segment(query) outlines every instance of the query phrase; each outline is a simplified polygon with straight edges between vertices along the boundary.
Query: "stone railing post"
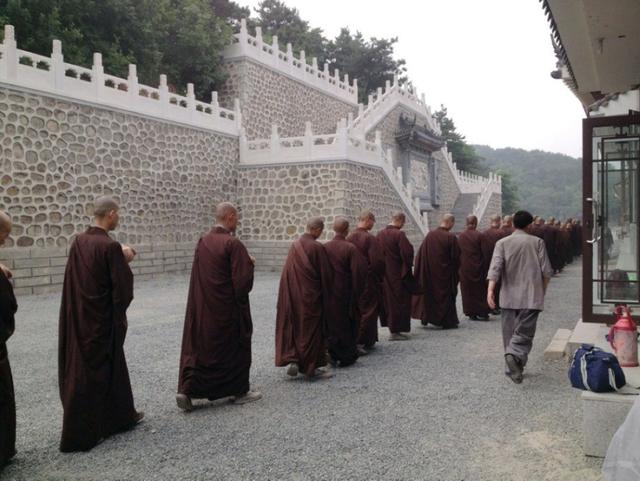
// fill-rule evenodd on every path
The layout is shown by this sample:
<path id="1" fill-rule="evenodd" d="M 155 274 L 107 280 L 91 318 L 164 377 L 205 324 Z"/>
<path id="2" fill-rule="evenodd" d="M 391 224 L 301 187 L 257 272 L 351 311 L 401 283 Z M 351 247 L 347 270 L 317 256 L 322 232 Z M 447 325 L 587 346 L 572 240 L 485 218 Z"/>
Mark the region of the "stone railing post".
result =
<path id="1" fill-rule="evenodd" d="M 7 79 L 15 80 L 17 77 L 18 60 L 17 55 L 17 44 L 15 38 L 14 26 L 10 25 L 4 25 L 4 32 L 3 49 L 4 51 L 2 59 L 0 61 L 4 66 L 4 68 L 0 70 L 0 76 L 3 72 Z"/>
<path id="2" fill-rule="evenodd" d="M 95 97 L 99 99 L 103 96 L 103 92 L 105 87 L 104 72 L 104 68 L 102 64 L 102 54 L 97 52 L 93 54 L 92 77 L 92 81 L 94 88 Z"/>
<path id="3" fill-rule="evenodd" d="M 278 127 L 276 124 L 272 124 L 272 131 L 270 139 L 270 160 L 272 161 L 276 159 L 280 156 L 280 139 L 278 131 Z"/>
<path id="4" fill-rule="evenodd" d="M 353 81 L 353 87 L 354 91 L 353 100 L 357 101 L 358 99 L 358 80 L 356 77 Z"/>
<path id="5" fill-rule="evenodd" d="M 241 50 L 244 52 L 247 48 L 248 37 L 247 22 L 245 18 L 244 18 L 240 20 L 240 30 L 238 38 L 241 46 Z"/>
<path id="6" fill-rule="evenodd" d="M 215 125 L 219 125 L 220 121 L 220 113 L 218 99 L 218 95 L 217 91 L 212 91 L 211 94 L 211 110 L 212 116 L 214 120 Z"/>
<path id="7" fill-rule="evenodd" d="M 272 38 L 272 57 L 273 67 L 277 67 L 279 63 L 279 48 L 278 37 L 279 36 L 275 35 Z"/>
<path id="8" fill-rule="evenodd" d="M 324 77 L 324 82 L 326 85 L 330 85 L 329 78 L 330 80 L 329 66 L 327 62 L 326 64 L 325 62 L 323 71 Z"/>
<path id="9" fill-rule="evenodd" d="M 304 157 L 308 160 L 312 160 L 313 156 L 313 142 L 312 125 L 310 121 L 306 121 L 305 123 L 304 142 L 303 140 L 304 150 Z"/>
<path id="10" fill-rule="evenodd" d="M 127 87 L 129 95 L 134 103 L 138 102 L 139 93 L 137 72 L 137 68 L 135 64 L 129 64 L 129 71 L 127 81 Z"/>
<path id="11" fill-rule="evenodd" d="M 336 131 L 336 143 L 338 151 L 346 159 L 348 154 L 347 151 L 349 143 L 348 142 L 348 133 L 345 125 L 341 119 L 337 124 Z"/>
<path id="12" fill-rule="evenodd" d="M 59 91 L 62 91 L 64 87 L 65 73 L 64 60 L 62 52 L 61 40 L 54 39 L 52 45 L 52 50 L 51 59 L 53 76 L 54 84 L 54 88 Z"/>
<path id="13" fill-rule="evenodd" d="M 239 98 L 235 98 L 234 101 L 234 114 L 235 118 L 236 126 L 239 130 L 242 126 L 242 116 L 240 102 Z"/>
<path id="14" fill-rule="evenodd" d="M 262 29 L 259 25 L 256 28 L 256 42 L 258 50 L 262 53 L 263 51 L 263 42 L 264 44 Z"/>
<path id="15" fill-rule="evenodd" d="M 294 57 L 293 53 L 292 44 L 287 42 L 286 47 L 286 53 L 288 68 L 289 73 L 293 73 L 294 71 Z"/>
<path id="16" fill-rule="evenodd" d="M 242 127 L 239 133 L 239 154 L 240 158 L 239 159 L 240 163 L 243 163 L 247 161 L 248 150 L 246 132 Z"/>
<path id="17" fill-rule="evenodd" d="M 169 95 L 167 81 L 167 77 L 164 73 L 160 75 L 159 92 L 159 100 L 161 107 L 161 111 L 164 116 L 167 116 L 169 108 Z"/>
<path id="18" fill-rule="evenodd" d="M 195 120 L 195 115 L 196 109 L 195 102 L 194 83 L 187 83 L 187 109 L 189 113 L 189 117 L 191 120 Z"/>

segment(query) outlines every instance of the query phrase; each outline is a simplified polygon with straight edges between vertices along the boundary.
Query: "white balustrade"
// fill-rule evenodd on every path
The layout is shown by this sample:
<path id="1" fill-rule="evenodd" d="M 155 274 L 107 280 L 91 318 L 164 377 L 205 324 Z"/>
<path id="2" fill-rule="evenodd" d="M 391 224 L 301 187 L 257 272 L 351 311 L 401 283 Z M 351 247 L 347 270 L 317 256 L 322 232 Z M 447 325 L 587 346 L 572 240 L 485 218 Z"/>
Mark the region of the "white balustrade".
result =
<path id="1" fill-rule="evenodd" d="M 53 40 L 51 57 L 47 57 L 18 49 L 13 26 L 4 25 L 4 39 L 0 47 L 0 82 L 13 86 L 26 88 L 61 97 L 118 109 L 138 114 L 189 125 L 232 135 L 239 135 L 241 116 L 237 101 L 233 111 L 219 107 L 216 93 L 211 104 L 196 101 L 192 84 L 189 83 L 187 97 L 168 92 L 166 76 L 161 75 L 158 88 L 139 84 L 135 65 L 130 65 L 127 79 L 109 75 L 104 73 L 101 54 L 94 53 L 92 67 L 88 68 L 64 62 L 61 41 Z"/>
<path id="2" fill-rule="evenodd" d="M 299 58 L 295 58 L 292 45 L 287 43 L 285 51 L 281 51 L 278 41 L 278 37 L 274 35 L 270 47 L 265 44 L 262 35 L 262 28 L 256 27 L 256 36 L 249 35 L 245 18 L 240 21 L 240 32 L 235 35 L 234 42 L 224 50 L 224 57 L 228 59 L 246 57 L 292 77 L 299 81 L 336 97 L 346 102 L 356 105 L 358 97 L 357 83 L 355 79 L 350 85 L 348 76 L 345 76 L 344 81 L 339 79 L 339 70 L 335 70 L 332 76 L 327 63 L 322 70 L 318 68 L 317 59 L 313 58 L 310 66 L 307 62 L 305 52 L 300 52 Z"/>
<path id="3" fill-rule="evenodd" d="M 240 164 L 247 166 L 258 166 L 329 161 L 351 161 L 382 169 L 386 177 L 402 201 L 407 213 L 411 216 L 424 234 L 428 231 L 428 220 L 426 214 L 420 211 L 420 199 L 413 196 L 413 186 L 405 186 L 402 181 L 402 170 L 393 166 L 391 155 L 382 148 L 380 134 L 378 133 L 375 141 L 368 141 L 363 137 L 354 135 L 347 130 L 347 119 L 338 122 L 335 134 L 313 135 L 310 121 L 306 123 L 304 136 L 280 138 L 277 125 L 272 125 L 272 134 L 270 139 L 248 140 L 244 132 L 240 132 Z"/>

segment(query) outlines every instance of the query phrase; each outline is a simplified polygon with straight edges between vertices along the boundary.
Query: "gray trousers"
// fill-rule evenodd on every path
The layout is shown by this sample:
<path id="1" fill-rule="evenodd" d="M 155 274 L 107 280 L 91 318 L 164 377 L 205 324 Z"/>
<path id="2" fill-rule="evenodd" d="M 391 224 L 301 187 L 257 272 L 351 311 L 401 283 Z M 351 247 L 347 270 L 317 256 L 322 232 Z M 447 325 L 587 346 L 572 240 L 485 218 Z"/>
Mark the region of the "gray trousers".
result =
<path id="1" fill-rule="evenodd" d="M 502 331 L 505 354 L 511 354 L 517 358 L 523 367 L 527 364 L 528 355 L 532 348 L 532 344 L 536 329 L 537 320 L 540 310 L 520 309 L 519 310 L 501 308 L 502 320 Z"/>

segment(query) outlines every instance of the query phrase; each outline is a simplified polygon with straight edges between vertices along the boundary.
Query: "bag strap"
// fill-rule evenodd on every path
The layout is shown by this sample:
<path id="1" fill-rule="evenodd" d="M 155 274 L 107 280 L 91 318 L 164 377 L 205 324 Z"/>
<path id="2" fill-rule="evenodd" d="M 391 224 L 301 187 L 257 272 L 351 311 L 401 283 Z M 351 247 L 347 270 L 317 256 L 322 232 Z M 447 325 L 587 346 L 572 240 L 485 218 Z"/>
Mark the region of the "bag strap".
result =
<path id="1" fill-rule="evenodd" d="M 611 367 L 608 368 L 609 379 L 609 383 L 612 388 L 616 391 L 617 391 L 623 387 L 623 385 L 618 387 L 616 381 L 615 373 Z"/>
<path id="2" fill-rule="evenodd" d="M 592 390 L 589 386 L 587 378 L 588 378 L 587 374 L 587 370 L 586 355 L 583 355 L 580 359 L 580 368 L 581 376 L 583 384 L 587 390 L 592 391 Z"/>

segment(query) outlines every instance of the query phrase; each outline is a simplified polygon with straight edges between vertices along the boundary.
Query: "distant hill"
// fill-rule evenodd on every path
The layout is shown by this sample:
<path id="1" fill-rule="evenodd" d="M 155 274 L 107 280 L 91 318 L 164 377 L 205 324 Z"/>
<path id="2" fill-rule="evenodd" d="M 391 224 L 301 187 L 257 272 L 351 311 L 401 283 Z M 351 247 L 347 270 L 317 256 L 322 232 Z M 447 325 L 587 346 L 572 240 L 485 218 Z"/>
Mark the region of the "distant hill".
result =
<path id="1" fill-rule="evenodd" d="M 511 175 L 513 184 L 517 187 L 519 200 L 517 207 L 531 211 L 535 215 L 552 216 L 563 218 L 581 216 L 582 177 L 581 168 L 581 160 L 563 154 L 546 152 L 538 150 L 528 151 L 522 149 L 510 148 L 495 149 L 484 145 L 473 145 L 480 156 L 484 157 L 487 167 L 493 171 L 501 170 Z"/>

